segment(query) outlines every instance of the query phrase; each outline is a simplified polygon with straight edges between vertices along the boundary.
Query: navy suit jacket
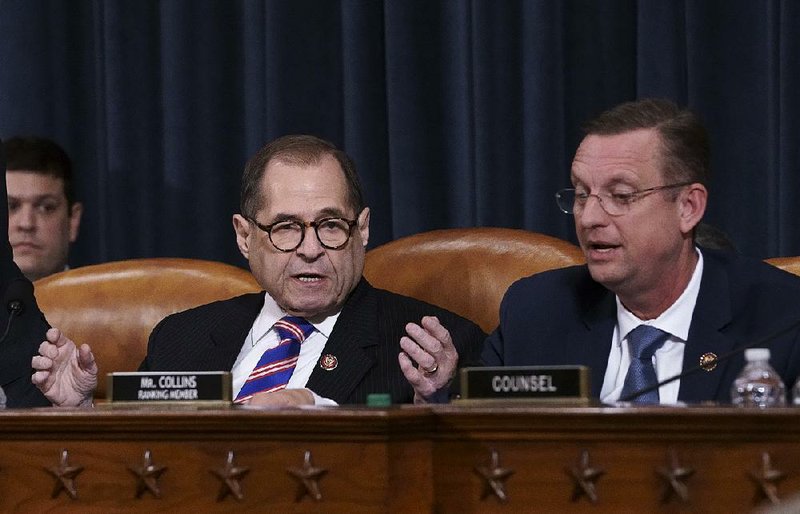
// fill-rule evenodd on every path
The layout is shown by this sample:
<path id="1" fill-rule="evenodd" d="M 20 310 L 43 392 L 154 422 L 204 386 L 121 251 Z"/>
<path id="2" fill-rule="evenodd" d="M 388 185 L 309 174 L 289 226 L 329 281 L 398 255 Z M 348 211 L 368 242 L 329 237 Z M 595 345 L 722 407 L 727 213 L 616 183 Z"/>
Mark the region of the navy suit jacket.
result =
<path id="1" fill-rule="evenodd" d="M 51 404 L 31 382 L 32 369 L 31 358 L 38 353 L 38 347 L 45 338 L 45 334 L 49 326 L 42 315 L 32 294 L 32 288 L 21 297 L 8 298 L 5 293 L 13 281 L 27 281 L 13 260 L 13 254 L 8 239 L 8 219 L 7 194 L 5 176 L 6 166 L 2 144 L 0 140 L 0 166 L 4 174 L 0 182 L 0 234 L 5 233 L 5 236 L 0 236 L 0 293 L 4 305 L 0 305 L 0 336 L 4 333 L 8 325 L 9 313 L 6 303 L 14 298 L 23 302 L 23 312 L 16 317 L 6 338 L 0 345 L 0 384 L 7 398 L 7 407 L 23 407 L 48 406 Z"/>
<path id="2" fill-rule="evenodd" d="M 615 295 L 592 279 L 586 266 L 577 266 L 538 274 L 519 280 L 510 287 L 501 303 L 499 328 L 487 339 L 482 355 L 483 363 L 490 366 L 541 365 L 585 365 L 590 368 L 592 396 L 598 398 L 602 388 L 616 321 Z M 756 342 L 800 320 L 800 278 L 762 262 L 731 254 L 703 249 L 704 271 L 684 353 L 683 370 L 699 365 L 701 355 L 709 352 L 720 356 L 739 346 Z M 737 354 L 710 371 L 698 371 L 681 379 L 678 400 L 689 403 L 707 401 L 730 402 L 730 386 L 744 364 L 743 354 Z M 800 329 L 795 328 L 757 346 L 771 348 L 771 363 L 783 378 L 788 390 L 794 385 L 800 370 Z"/>
<path id="3" fill-rule="evenodd" d="M 407 403 L 413 401 L 413 390 L 403 375 L 398 363 L 399 343 L 408 322 L 419 322 L 424 315 L 435 315 L 450 332 L 462 362 L 477 362 L 485 335 L 477 325 L 448 311 L 417 300 L 373 287 L 363 278 L 347 300 L 322 353 L 337 356 L 337 368 L 329 371 L 317 365 L 311 375 L 306 386 L 317 394 L 343 404 L 365 403 L 369 393 L 390 393 L 394 403 Z M 154 328 L 148 344 L 148 353 L 140 367 L 141 371 L 230 371 L 250 329 L 263 305 L 264 293 L 254 293 L 205 305 L 169 316 Z"/>

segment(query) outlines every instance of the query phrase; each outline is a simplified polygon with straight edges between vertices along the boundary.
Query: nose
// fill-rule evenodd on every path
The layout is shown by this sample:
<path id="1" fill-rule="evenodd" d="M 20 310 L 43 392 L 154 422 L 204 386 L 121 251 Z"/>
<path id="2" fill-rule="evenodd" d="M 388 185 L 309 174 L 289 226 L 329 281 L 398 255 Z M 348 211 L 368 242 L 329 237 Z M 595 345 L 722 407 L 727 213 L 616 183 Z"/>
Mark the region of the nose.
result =
<path id="1" fill-rule="evenodd" d="M 30 205 L 22 205 L 9 214 L 9 219 L 10 225 L 20 230 L 33 230 L 36 226 L 36 215 L 34 207 Z"/>
<path id="2" fill-rule="evenodd" d="M 602 201 L 599 196 L 592 194 L 587 198 L 586 202 L 581 210 L 575 213 L 576 224 L 578 227 L 587 228 L 603 225 L 608 222 L 608 216 L 609 216 L 602 206 Z"/>
<path id="3" fill-rule="evenodd" d="M 319 241 L 314 227 L 308 225 L 304 227 L 305 232 L 303 240 L 296 250 L 297 254 L 307 260 L 314 260 L 324 253 L 325 250 Z"/>

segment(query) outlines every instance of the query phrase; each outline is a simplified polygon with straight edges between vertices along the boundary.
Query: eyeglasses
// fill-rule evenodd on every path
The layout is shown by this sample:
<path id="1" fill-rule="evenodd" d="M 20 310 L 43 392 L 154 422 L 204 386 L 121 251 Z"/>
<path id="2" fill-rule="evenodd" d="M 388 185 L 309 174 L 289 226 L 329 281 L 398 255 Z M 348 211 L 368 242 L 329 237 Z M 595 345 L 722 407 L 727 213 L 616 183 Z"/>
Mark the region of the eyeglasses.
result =
<path id="1" fill-rule="evenodd" d="M 658 186 L 636 191 L 621 193 L 589 193 L 571 188 L 562 189 L 555 194 L 556 201 L 560 210 L 566 214 L 580 213 L 584 208 L 590 197 L 595 197 L 605 212 L 612 216 L 620 216 L 629 212 L 632 204 L 648 195 L 658 191 L 687 186 L 694 182 L 685 182 L 674 184 Z"/>
<path id="2" fill-rule="evenodd" d="M 259 229 L 267 233 L 270 241 L 276 249 L 282 252 L 290 252 L 296 250 L 303 242 L 307 227 L 312 227 L 320 244 L 327 249 L 336 250 L 345 246 L 349 240 L 353 227 L 357 224 L 357 220 L 349 220 L 344 218 L 330 217 L 308 222 L 296 220 L 284 220 L 265 226 L 248 217 Z"/>

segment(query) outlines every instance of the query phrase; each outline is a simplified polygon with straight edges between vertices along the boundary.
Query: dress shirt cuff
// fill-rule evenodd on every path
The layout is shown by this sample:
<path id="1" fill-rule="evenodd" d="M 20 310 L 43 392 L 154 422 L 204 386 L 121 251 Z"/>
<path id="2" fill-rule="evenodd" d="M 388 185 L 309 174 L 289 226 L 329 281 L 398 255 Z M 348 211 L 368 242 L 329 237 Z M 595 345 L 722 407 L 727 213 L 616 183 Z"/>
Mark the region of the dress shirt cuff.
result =
<path id="1" fill-rule="evenodd" d="M 314 406 L 338 406 L 338 403 L 331 399 L 323 397 L 319 395 L 313 391 L 311 391 L 314 398 Z"/>

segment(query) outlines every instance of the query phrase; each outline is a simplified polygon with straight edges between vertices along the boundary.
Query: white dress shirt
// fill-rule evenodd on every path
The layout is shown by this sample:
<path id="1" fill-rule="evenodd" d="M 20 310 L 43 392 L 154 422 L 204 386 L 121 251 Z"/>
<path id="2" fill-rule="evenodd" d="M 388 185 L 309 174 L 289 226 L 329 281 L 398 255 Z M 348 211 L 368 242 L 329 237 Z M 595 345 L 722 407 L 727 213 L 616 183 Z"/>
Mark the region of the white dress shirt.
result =
<path id="1" fill-rule="evenodd" d="M 243 385 L 265 351 L 276 347 L 280 342 L 280 338 L 277 332 L 273 327 L 276 322 L 287 315 L 266 292 L 263 306 L 244 341 L 239 354 L 232 368 L 232 386 L 233 398 L 237 396 Z M 299 389 L 305 387 L 315 367 L 319 361 L 325 345 L 338 318 L 339 312 L 313 324 L 315 329 L 301 344 L 299 357 L 295 368 L 287 385 L 286 389 Z M 332 400 L 321 397 L 312 391 L 314 395 L 316 405 L 338 405 Z"/>
<path id="2" fill-rule="evenodd" d="M 617 323 L 612 336 L 612 343 L 600 398 L 603 403 L 615 403 L 619 398 L 631 360 L 627 338 L 630 332 L 638 326 L 643 324 L 655 327 L 670 334 L 661 348 L 656 351 L 653 358 L 657 379 L 661 381 L 676 375 L 682 371 L 684 351 L 700 286 L 703 269 L 703 254 L 697 247 L 698 261 L 689 283 L 681 295 L 669 308 L 656 318 L 651 320 L 641 320 L 627 309 L 617 296 Z M 681 380 L 676 380 L 659 388 L 660 404 L 677 404 Z"/>

